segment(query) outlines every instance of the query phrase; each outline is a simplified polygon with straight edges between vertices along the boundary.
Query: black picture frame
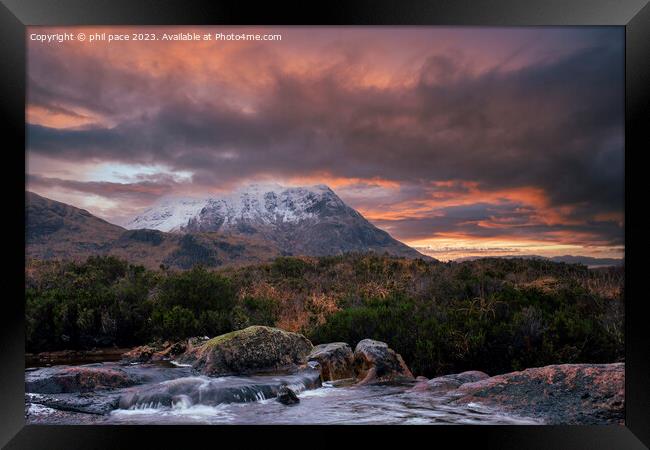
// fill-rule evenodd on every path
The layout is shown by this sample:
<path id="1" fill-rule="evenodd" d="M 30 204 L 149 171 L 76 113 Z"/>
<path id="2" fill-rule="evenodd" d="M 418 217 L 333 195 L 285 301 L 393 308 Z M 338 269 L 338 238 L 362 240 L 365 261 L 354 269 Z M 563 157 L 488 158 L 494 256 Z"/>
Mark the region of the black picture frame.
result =
<path id="1" fill-rule="evenodd" d="M 6 232 L 6 264 L 0 327 L 3 361 L 0 389 L 0 444 L 9 448 L 129 448 L 141 438 L 151 447 L 168 448 L 187 444 L 192 439 L 200 438 L 213 445 L 238 442 L 252 445 L 272 442 L 295 445 L 367 443 L 368 437 L 383 438 L 395 437 L 412 445 L 439 445 L 443 440 L 455 445 L 473 443 L 489 448 L 564 448 L 579 449 L 624 448 L 635 449 L 650 446 L 650 340 L 644 326 L 648 316 L 641 276 L 634 275 L 630 270 L 642 268 L 640 218 L 643 208 L 632 208 L 632 171 L 638 177 L 643 167 L 640 160 L 650 141 L 648 113 L 650 102 L 650 7 L 647 0 L 541 0 L 526 2 L 519 0 L 396 1 L 384 0 L 360 0 L 340 2 L 250 2 L 229 0 L 202 1 L 154 0 L 0 0 L 0 49 L 3 77 L 0 106 L 4 119 L 5 190 Z M 354 427 L 256 427 L 258 431 L 240 427 L 152 426 L 25 426 L 24 414 L 24 269 L 17 262 L 24 253 L 24 221 L 16 218 L 24 218 L 25 78 L 26 45 L 25 27 L 29 25 L 175 25 L 433 25 L 516 26 L 604 25 L 625 27 L 626 43 L 625 255 L 626 331 L 626 411 L 625 426 L 532 426 Z"/>

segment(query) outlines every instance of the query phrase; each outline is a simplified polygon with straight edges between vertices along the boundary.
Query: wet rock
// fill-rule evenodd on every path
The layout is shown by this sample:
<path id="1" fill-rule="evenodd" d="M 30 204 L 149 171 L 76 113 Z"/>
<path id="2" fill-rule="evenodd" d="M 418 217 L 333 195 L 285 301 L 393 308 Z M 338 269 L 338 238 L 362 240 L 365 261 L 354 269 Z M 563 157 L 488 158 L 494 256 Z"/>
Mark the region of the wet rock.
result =
<path id="1" fill-rule="evenodd" d="M 60 366 L 39 369 L 34 371 L 26 372 L 25 379 L 25 392 L 48 394 L 79 392 L 87 392 L 105 389 L 111 389 L 125 387 L 135 384 L 139 381 L 121 369 L 113 366 L 106 367 L 102 364 L 95 364 L 91 365 L 66 367 Z"/>
<path id="2" fill-rule="evenodd" d="M 336 380 L 331 383 L 331 386 L 336 387 L 347 387 L 352 386 L 358 381 L 354 378 L 345 378 L 347 379 L 342 379 Z"/>
<path id="3" fill-rule="evenodd" d="M 213 406 L 224 403 L 238 403 L 249 402 L 277 397 L 283 386 L 291 386 L 293 390 L 313 389 L 321 386 L 320 372 L 313 369 L 308 369 L 285 375 L 221 377 L 191 376 L 142 386 L 138 386 L 123 390 L 119 402 L 119 407 L 123 409 L 134 407 L 143 408 L 173 407 L 179 404 L 186 406 L 198 404 Z"/>
<path id="4" fill-rule="evenodd" d="M 193 338 L 193 340 L 182 341 L 173 343 L 171 342 L 166 342 L 162 344 L 154 344 L 139 346 L 127 352 L 122 355 L 122 360 L 126 362 L 135 362 L 142 363 L 166 360 L 171 360 L 187 351 L 198 338 Z"/>
<path id="5" fill-rule="evenodd" d="M 323 344 L 314 347 L 312 351 L 307 358 L 310 361 L 316 361 L 321 365 L 322 377 L 324 381 L 332 381 L 342 379 L 350 378 L 354 377 L 353 362 L 354 359 L 352 349 L 347 343 L 339 342 Z"/>
<path id="6" fill-rule="evenodd" d="M 26 400 L 25 409 L 25 419 L 27 424 L 65 425 L 70 424 L 74 425 L 87 424 L 95 424 L 100 423 L 105 419 L 106 415 L 84 413 L 54 409 L 38 403 L 32 403 Z"/>
<path id="7" fill-rule="evenodd" d="M 359 384 L 369 384 L 381 382 L 412 381 L 413 376 L 400 355 L 388 347 L 386 343 L 370 339 L 364 339 L 358 343 L 355 349 L 354 356 L 353 365 L 356 377 L 359 381 Z"/>
<path id="8" fill-rule="evenodd" d="M 458 374 L 448 375 L 449 376 L 460 381 L 462 384 L 474 382 L 489 378 L 489 375 L 481 371 L 466 371 Z"/>
<path id="9" fill-rule="evenodd" d="M 187 350 L 190 350 L 194 348 L 198 347 L 202 345 L 210 339 L 207 335 L 203 337 L 192 337 L 188 339 L 187 340 Z"/>
<path id="10" fill-rule="evenodd" d="M 168 360 L 171 360 L 180 355 L 184 353 L 187 349 L 189 344 L 188 341 L 181 341 L 179 342 L 166 342 L 161 345 L 157 351 L 153 352 L 147 361 L 152 362 Z"/>
<path id="11" fill-rule="evenodd" d="M 138 362 L 142 363 L 151 361 L 154 354 L 160 350 L 160 348 L 154 346 L 148 345 L 144 345 L 134 348 L 127 352 L 122 355 L 122 359 L 127 362 Z"/>
<path id="12" fill-rule="evenodd" d="M 121 366 L 120 368 L 130 376 L 138 384 L 143 384 L 159 382 L 190 376 L 195 376 L 199 374 L 190 367 L 179 367 L 175 366 L 170 363 L 141 363 L 143 364 Z"/>
<path id="13" fill-rule="evenodd" d="M 206 375 L 215 376 L 258 373 L 263 372 L 285 370 L 306 364 L 307 358 L 313 347 L 310 341 L 300 334 L 288 332 L 275 328 L 263 326 L 252 326 L 247 328 L 213 338 L 201 345 L 186 352 L 177 359 L 182 363 L 191 363 L 195 369 Z"/>
<path id="14" fill-rule="evenodd" d="M 277 401 L 283 404 L 287 405 L 291 405 L 299 403 L 300 401 L 298 397 L 295 392 L 286 386 L 282 386 L 278 392 L 277 397 Z"/>
<path id="15" fill-rule="evenodd" d="M 428 380 L 422 380 L 414 386 L 414 390 L 422 391 L 427 390 L 435 392 L 444 392 L 453 390 L 464 384 L 478 381 L 490 377 L 486 373 L 478 371 L 467 371 L 462 373 L 445 375 Z"/>
<path id="16" fill-rule="evenodd" d="M 461 385 L 456 392 L 457 398 L 453 403 L 460 404 L 477 403 L 529 417 L 541 418 L 546 424 L 624 424 L 624 363 L 613 364 L 573 364 L 553 365 L 500 375 Z"/>
<path id="17" fill-rule="evenodd" d="M 95 394 L 91 393 L 79 394 L 68 393 L 70 394 L 26 394 L 26 400 L 31 404 L 40 405 L 62 411 L 90 414 L 103 415 L 107 414 L 118 407 L 119 401 L 119 394 Z"/>

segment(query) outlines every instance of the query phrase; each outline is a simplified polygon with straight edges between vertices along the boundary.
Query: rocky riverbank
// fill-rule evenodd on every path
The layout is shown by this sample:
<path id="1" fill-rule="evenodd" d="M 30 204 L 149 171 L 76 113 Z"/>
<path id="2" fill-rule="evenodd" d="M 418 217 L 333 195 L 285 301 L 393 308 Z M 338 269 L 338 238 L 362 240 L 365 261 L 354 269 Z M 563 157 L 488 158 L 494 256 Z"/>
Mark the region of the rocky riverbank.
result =
<path id="1" fill-rule="evenodd" d="M 453 403 L 460 404 L 477 403 L 528 417 L 541 418 L 546 424 L 624 424 L 624 363 L 612 364 L 573 364 L 553 365 L 500 375 L 460 385 L 452 395 L 459 396 Z"/>
<path id="2" fill-rule="evenodd" d="M 150 410 L 154 423 L 158 413 L 232 404 L 264 401 L 277 398 L 279 406 L 295 409 L 308 390 L 339 392 L 358 409 L 344 417 L 361 414 L 365 404 L 368 408 L 384 394 L 387 402 L 378 411 L 389 411 L 391 407 L 409 408 L 414 400 L 425 405 L 417 408 L 426 419 L 406 423 L 444 423 L 439 414 L 445 410 L 451 424 L 460 417 L 491 417 L 489 423 L 509 423 L 516 418 L 530 418 L 530 423 L 567 424 L 601 424 L 622 423 L 624 415 L 624 364 L 578 364 L 549 366 L 493 376 L 475 370 L 434 378 L 414 377 L 401 356 L 385 343 L 369 339 L 361 340 L 354 349 L 345 342 L 337 342 L 315 346 L 302 335 L 268 327 L 254 326 L 211 339 L 195 338 L 180 342 L 142 346 L 124 353 L 121 361 L 69 366 L 46 367 L 26 370 L 26 415 L 29 423 L 48 423 L 47 416 L 55 423 L 93 423 L 101 419 L 83 420 L 84 415 L 104 416 L 109 424 L 117 412 Z M 402 411 L 384 419 L 387 424 L 410 415 Z M 321 423 L 317 412 L 312 410 L 314 423 Z M 316 407 L 331 409 L 322 400 Z M 357 396 L 364 399 L 360 406 L 355 403 Z M 254 423 L 256 418 L 248 417 L 246 421 Z"/>
<path id="3" fill-rule="evenodd" d="M 131 349 L 125 348 L 110 347 L 108 348 L 86 350 L 68 350 L 25 354 L 25 363 L 27 368 L 44 367 L 58 365 L 74 365 L 91 363 L 95 362 L 118 361 L 123 359 L 125 353 Z"/>

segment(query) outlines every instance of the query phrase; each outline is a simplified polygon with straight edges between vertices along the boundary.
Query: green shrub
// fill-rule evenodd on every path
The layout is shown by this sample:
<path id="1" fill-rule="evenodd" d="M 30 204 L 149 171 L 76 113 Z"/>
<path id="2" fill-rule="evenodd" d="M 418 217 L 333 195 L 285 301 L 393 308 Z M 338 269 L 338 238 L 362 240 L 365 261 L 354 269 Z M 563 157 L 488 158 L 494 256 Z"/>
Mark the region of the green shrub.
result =
<path id="1" fill-rule="evenodd" d="M 344 340 L 354 347 L 360 339 L 371 338 L 384 341 L 401 354 L 416 375 L 432 376 L 467 370 L 481 370 L 493 374 L 556 363 L 611 362 L 623 358 L 623 269 L 589 270 L 583 266 L 528 260 L 488 259 L 446 264 L 369 255 L 353 254 L 318 258 L 281 257 L 265 264 L 214 271 L 198 265 L 187 271 L 151 271 L 112 257 L 93 257 L 84 262 L 39 262 L 28 270 L 25 293 L 27 351 L 91 348 L 112 345 L 124 346 L 141 345 L 156 340 L 174 340 L 197 335 L 214 336 L 251 325 L 276 325 L 280 318 L 306 334 L 314 344 Z M 328 300 L 314 309 L 314 297 Z"/>
<path id="2" fill-rule="evenodd" d="M 563 291 L 556 296 L 543 293 L 535 289 L 525 290 L 505 289 L 489 298 L 472 300 L 458 299 L 443 303 L 423 302 L 397 296 L 366 301 L 363 306 L 345 309 L 329 317 L 326 323 L 313 330 L 309 337 L 316 343 L 342 340 L 354 345 L 364 337 L 385 341 L 402 356 L 415 373 L 430 376 L 466 370 L 482 370 L 492 374 L 557 363 L 598 362 L 614 361 L 623 354 L 616 333 L 608 332 L 600 323 L 602 311 L 599 299 L 586 298 L 581 290 Z M 587 316 L 584 312 L 585 307 L 591 312 Z"/>
<path id="3" fill-rule="evenodd" d="M 272 273 L 276 276 L 291 278 L 299 278 L 303 276 L 309 267 L 309 264 L 301 259 L 293 257 L 278 257 L 273 262 L 271 266 Z"/>
<path id="4" fill-rule="evenodd" d="M 191 310 L 175 304 L 170 310 L 155 310 L 152 317 L 156 331 L 156 335 L 164 339 L 178 340 L 190 336 L 195 336 L 199 328 L 199 323 Z"/>

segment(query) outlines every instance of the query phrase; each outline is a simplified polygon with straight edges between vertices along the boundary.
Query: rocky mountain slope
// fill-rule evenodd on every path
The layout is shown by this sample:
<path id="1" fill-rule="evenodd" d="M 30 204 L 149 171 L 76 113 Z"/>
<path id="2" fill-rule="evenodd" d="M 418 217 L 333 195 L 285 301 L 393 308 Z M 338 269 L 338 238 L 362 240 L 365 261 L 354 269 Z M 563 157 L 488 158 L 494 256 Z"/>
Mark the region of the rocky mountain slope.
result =
<path id="1" fill-rule="evenodd" d="M 392 238 L 389 234 L 373 225 L 354 209 L 346 205 L 329 187 L 322 185 L 289 188 L 276 185 L 252 185 L 228 195 L 203 199 L 166 199 L 132 219 L 125 227 L 130 228 L 148 228 L 171 232 L 184 233 L 217 232 L 233 236 L 256 237 L 266 242 L 271 242 L 279 248 L 284 255 L 305 255 L 318 256 L 369 251 L 413 258 L 427 258 L 415 250 Z"/>
<path id="2" fill-rule="evenodd" d="M 102 252 L 110 243 L 119 239 L 125 230 L 118 226 L 94 216 L 87 211 L 59 202 L 45 198 L 30 192 L 26 192 L 26 200 L 25 219 L 26 223 L 25 236 L 28 246 L 27 255 L 40 259 L 63 258 L 73 258 L 80 253 Z"/>

